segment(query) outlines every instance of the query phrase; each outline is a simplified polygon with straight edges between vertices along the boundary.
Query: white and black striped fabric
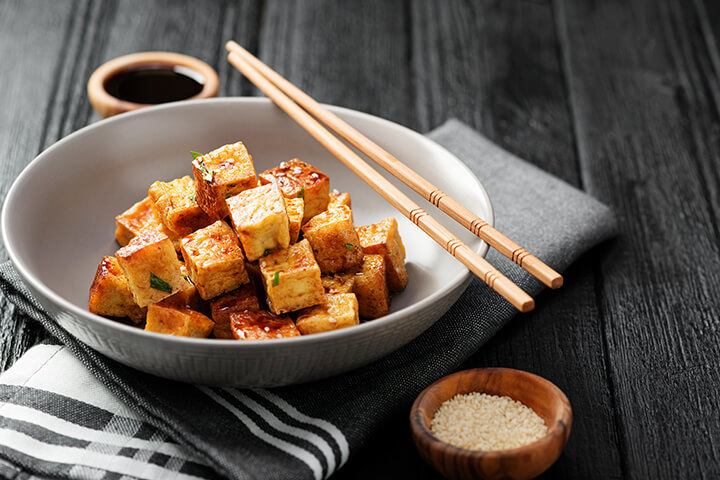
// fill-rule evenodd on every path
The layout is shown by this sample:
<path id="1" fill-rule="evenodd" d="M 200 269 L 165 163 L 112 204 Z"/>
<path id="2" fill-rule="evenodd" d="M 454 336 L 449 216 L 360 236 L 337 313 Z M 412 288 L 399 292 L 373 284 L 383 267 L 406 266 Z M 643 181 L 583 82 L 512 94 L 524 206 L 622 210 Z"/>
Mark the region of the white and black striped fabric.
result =
<path id="1" fill-rule="evenodd" d="M 454 370 L 516 314 L 513 308 L 478 280 L 473 281 L 467 291 L 444 317 L 411 344 L 372 364 L 349 373 L 313 383 L 270 390 L 215 388 L 189 385 L 160 379 L 117 364 L 75 340 L 42 311 L 20 280 L 10 264 L 0 265 L 0 286 L 16 307 L 16 314 L 28 316 L 42 323 L 58 340 L 59 345 L 37 345 L 0 377 L 0 474 L 17 479 L 39 477 L 97 479 L 152 478 L 320 479 L 330 477 L 389 417 L 406 415 L 413 398 L 427 385 Z M 614 218 L 609 210 L 587 195 L 507 153 L 458 121 L 450 121 L 429 136 L 462 159 L 484 183 L 495 206 L 498 228 L 561 271 L 586 250 L 615 234 Z M 488 259 L 529 293 L 537 294 L 542 286 L 502 256 L 492 252 Z"/>

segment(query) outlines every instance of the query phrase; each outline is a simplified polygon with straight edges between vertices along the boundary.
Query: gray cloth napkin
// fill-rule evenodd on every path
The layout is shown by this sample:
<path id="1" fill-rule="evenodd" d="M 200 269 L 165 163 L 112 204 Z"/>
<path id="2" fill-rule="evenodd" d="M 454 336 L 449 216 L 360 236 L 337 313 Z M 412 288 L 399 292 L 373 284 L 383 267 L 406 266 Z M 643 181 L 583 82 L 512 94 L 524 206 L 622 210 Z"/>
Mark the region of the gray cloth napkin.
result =
<path id="1" fill-rule="evenodd" d="M 0 456 L 7 461 L 0 467 L 65 478 L 76 476 L 78 471 L 112 479 L 124 474 L 143 478 L 142 464 L 195 478 L 218 474 L 233 478 L 323 478 L 332 474 L 393 415 L 406 415 L 409 405 L 424 387 L 455 369 L 516 315 L 514 308 L 476 278 L 450 311 L 416 340 L 385 358 L 351 372 L 317 382 L 269 390 L 196 387 L 143 374 L 112 361 L 84 346 L 58 327 L 35 303 L 9 264 L 0 265 L 0 285 L 21 312 L 41 322 L 75 356 L 59 361 L 57 347 L 26 361 L 0 382 Z M 495 206 L 497 228 L 561 272 L 580 255 L 615 233 L 614 217 L 607 207 L 573 187 L 506 152 L 460 122 L 451 120 L 428 135 L 464 161 L 483 182 Z M 20 447 L 9 446 L 2 432 L 20 429 L 16 421 L 3 415 L 5 405 L 30 408 L 57 416 L 72 425 L 83 424 L 85 443 L 79 441 L 74 429 L 37 421 L 35 427 L 23 423 L 23 435 L 31 438 Z M 541 284 L 492 249 L 487 259 L 512 280 L 534 296 L 542 289 Z M 71 444 L 90 452 L 85 464 L 70 464 L 69 457 L 46 458 L 48 450 L 31 446 L 48 444 L 57 449 Z M 105 438 L 108 431 L 142 444 L 132 448 L 119 448 L 117 437 Z M 97 383 L 97 392 L 104 392 L 102 402 L 91 396 L 87 378 Z M 58 380 L 54 371 L 68 371 L 61 387 L 47 384 Z M 158 441 L 168 453 L 158 453 L 153 447 Z M 34 372 L 32 383 L 25 378 L 25 370 Z M 98 451 L 116 461 L 104 462 Z M 133 425 L 122 430 L 117 424 Z M 77 386 L 75 378 L 86 379 Z M 157 442 L 141 442 L 154 437 Z"/>

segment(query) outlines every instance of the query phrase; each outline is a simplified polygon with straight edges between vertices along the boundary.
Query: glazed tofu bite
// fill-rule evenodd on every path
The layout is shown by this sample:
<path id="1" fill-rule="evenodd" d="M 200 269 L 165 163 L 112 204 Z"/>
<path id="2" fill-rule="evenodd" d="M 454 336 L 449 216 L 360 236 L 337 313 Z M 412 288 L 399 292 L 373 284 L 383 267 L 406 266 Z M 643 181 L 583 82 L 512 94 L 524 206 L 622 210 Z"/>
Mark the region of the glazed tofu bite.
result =
<path id="1" fill-rule="evenodd" d="M 245 259 L 235 232 L 224 221 L 218 221 L 183 238 L 181 249 L 191 280 L 196 287 L 201 297 L 207 300 L 236 289 L 241 285 L 249 282 L 248 274 L 245 268 Z"/>
<path id="2" fill-rule="evenodd" d="M 325 274 L 320 277 L 326 294 L 352 293 L 355 281 L 355 275 L 351 272 L 349 273 Z"/>
<path id="3" fill-rule="evenodd" d="M 242 244 L 246 256 L 249 261 L 255 261 L 269 251 L 280 248 L 287 248 L 290 243 L 289 222 L 284 199 L 277 185 L 269 184 L 244 191 L 228 199 L 227 202 L 233 226 Z"/>
<path id="4" fill-rule="evenodd" d="M 148 231 L 155 230 L 160 231 L 169 237 L 177 251 L 179 251 L 180 245 L 180 237 L 169 230 L 160 222 L 153 206 L 152 200 L 148 197 L 146 198 L 135 204 L 129 209 L 116 217 L 116 231 L 115 236 L 116 240 L 120 246 L 125 246 L 136 236 Z"/>
<path id="5" fill-rule="evenodd" d="M 361 268 L 355 275 L 354 292 L 356 295 L 359 306 L 359 313 L 361 317 L 371 319 L 377 318 L 389 314 L 390 297 L 386 279 L 386 267 L 383 255 L 365 255 Z"/>
<path id="6" fill-rule="evenodd" d="M 259 311 L 255 312 L 247 311 L 230 314 L 233 338 L 240 340 L 265 340 L 300 336 L 300 333 L 290 317 L 282 315 L 274 315 L 266 311 Z"/>
<path id="7" fill-rule="evenodd" d="M 160 221 L 172 232 L 180 236 L 185 236 L 212 223 L 210 219 L 196 202 L 195 185 L 189 175 L 169 182 L 155 181 L 149 189 L 148 193 Z"/>
<path id="8" fill-rule="evenodd" d="M 209 217 L 214 220 L 222 219 L 229 215 L 226 199 L 245 190 L 256 187 L 258 183 L 252 159 L 243 143 L 239 142 L 226 145 L 194 159 L 192 165 L 195 182 L 196 199 L 198 204 Z"/>
<path id="9" fill-rule="evenodd" d="M 216 338 L 225 339 L 230 339 L 234 338 L 231 331 L 230 318 L 230 314 L 246 311 L 256 311 L 260 310 L 259 300 L 256 293 L 255 287 L 250 283 L 242 286 L 236 290 L 211 300 L 210 305 L 212 317 L 215 323 L 213 333 Z"/>
<path id="10" fill-rule="evenodd" d="M 201 313 L 176 303 L 164 301 L 160 303 L 149 305 L 145 330 L 154 332 L 180 336 L 204 338 L 209 336 L 214 326 L 214 322 L 209 318 Z"/>
<path id="11" fill-rule="evenodd" d="M 89 311 L 99 315 L 118 317 L 128 317 L 135 323 L 140 323 L 145 317 L 146 309 L 140 307 L 135 303 L 126 278 L 115 257 L 104 255 L 98 267 L 89 292 Z"/>
<path id="12" fill-rule="evenodd" d="M 337 190 L 333 190 L 329 195 L 329 202 L 327 207 L 328 209 L 333 208 L 339 205 L 344 205 L 348 207 L 348 208 L 352 208 L 350 193 L 341 193 Z"/>
<path id="13" fill-rule="evenodd" d="M 334 208 L 323 212 L 315 216 L 302 227 L 304 238 L 310 242 L 317 262 L 323 273 L 333 273 L 347 270 L 362 264 L 363 252 L 357 233 L 354 228 L 351 209 L 343 205 Z"/>
<path id="14" fill-rule="evenodd" d="M 304 212 L 304 204 L 303 199 L 297 198 L 290 199 L 286 198 L 285 200 L 287 213 L 289 219 L 290 243 L 296 243 L 298 239 L 302 223 Z"/>
<path id="15" fill-rule="evenodd" d="M 371 225 L 358 227 L 356 230 L 359 236 L 363 251 L 367 254 L 376 254 L 384 256 L 386 268 L 388 288 L 392 291 L 402 291 L 406 287 L 407 281 L 407 276 L 405 264 L 405 249 L 400 236 L 396 219 L 391 216 L 378 223 Z"/>
<path id="16" fill-rule="evenodd" d="M 329 177 L 316 168 L 296 158 L 280 164 L 278 167 L 267 170 L 259 175 L 260 183 L 264 184 L 277 183 L 286 198 L 302 198 L 304 202 L 304 210 L 303 223 L 326 209 L 329 201 Z"/>
<path id="17" fill-rule="evenodd" d="M 141 307 L 158 302 L 178 291 L 186 289 L 189 285 L 181 273 L 180 264 L 171 241 L 163 233 L 156 231 L 150 231 L 136 237 L 126 246 L 118 250 L 116 254 L 117 260 L 127 279 L 134 301 Z"/>
<path id="18" fill-rule="evenodd" d="M 332 294 L 326 295 L 324 301 L 319 305 L 303 310 L 297 318 L 296 323 L 297 329 L 304 335 L 324 332 L 353 326 L 359 324 L 359 311 L 358 302 L 355 295 L 351 293 L 343 293 L 341 294 Z"/>
<path id="19" fill-rule="evenodd" d="M 261 271 L 263 284 L 267 295 L 267 302 L 271 312 L 278 314 L 287 313 L 318 304 L 323 301 L 324 295 L 320 269 L 314 258 L 312 250 L 307 240 L 303 240 L 285 249 L 275 251 L 260 259 L 259 264 Z"/>

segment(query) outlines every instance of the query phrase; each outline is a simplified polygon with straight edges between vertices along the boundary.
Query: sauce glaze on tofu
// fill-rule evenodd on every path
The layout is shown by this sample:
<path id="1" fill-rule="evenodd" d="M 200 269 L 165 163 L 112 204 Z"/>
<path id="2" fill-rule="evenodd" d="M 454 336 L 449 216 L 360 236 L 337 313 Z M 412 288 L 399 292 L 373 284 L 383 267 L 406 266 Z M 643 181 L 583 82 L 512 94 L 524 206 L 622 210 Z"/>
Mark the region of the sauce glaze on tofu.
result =
<path id="1" fill-rule="evenodd" d="M 120 246 L 114 257 L 106 256 L 101 260 L 90 289 L 88 307 L 91 312 L 112 318 L 126 317 L 144 330 L 165 334 L 236 341 L 278 339 L 350 327 L 389 313 L 390 291 L 402 290 L 407 282 L 405 251 L 395 219 L 390 217 L 371 225 L 355 226 L 349 193 L 330 192 L 330 178 L 317 168 L 296 158 L 256 175 L 252 156 L 241 141 L 201 154 L 192 152 L 193 160 L 188 161 L 192 174 L 170 181 L 155 181 L 149 188 L 147 197 L 138 201 L 116 217 L 115 239 Z"/>

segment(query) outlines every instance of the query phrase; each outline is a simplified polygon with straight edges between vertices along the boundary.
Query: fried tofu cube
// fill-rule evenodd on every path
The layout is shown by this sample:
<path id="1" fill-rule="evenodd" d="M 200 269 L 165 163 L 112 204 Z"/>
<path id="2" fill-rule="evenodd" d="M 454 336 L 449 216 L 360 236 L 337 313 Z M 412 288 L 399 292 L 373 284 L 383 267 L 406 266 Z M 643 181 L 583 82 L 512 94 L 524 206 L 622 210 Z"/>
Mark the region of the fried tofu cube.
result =
<path id="1" fill-rule="evenodd" d="M 329 202 L 327 207 L 328 209 L 333 208 L 339 205 L 344 205 L 351 209 L 352 209 L 351 198 L 349 193 L 341 193 L 337 190 L 333 190 L 329 195 Z"/>
<path id="2" fill-rule="evenodd" d="M 155 181 L 150 187 L 148 193 L 160 221 L 172 232 L 181 237 L 189 234 L 212 223 L 210 217 L 200 208 L 196 202 L 195 184 L 191 177 L 187 176 L 168 182 Z"/>
<path id="3" fill-rule="evenodd" d="M 297 318 L 296 323 L 297 329 L 304 335 L 324 332 L 353 326 L 359 324 L 359 309 L 358 302 L 355 295 L 351 293 L 343 293 L 341 294 L 332 294 L 326 295 L 325 300 L 319 305 L 303 310 Z"/>
<path id="4" fill-rule="evenodd" d="M 280 190 L 276 184 L 270 184 L 243 191 L 227 200 L 233 227 L 242 244 L 247 259 L 252 262 L 263 256 L 268 251 L 287 248 L 290 243 L 289 222 L 284 199 Z"/>
<path id="5" fill-rule="evenodd" d="M 296 243 L 299 237 L 301 227 L 304 214 L 304 203 L 302 199 L 298 198 L 286 198 L 285 201 L 287 214 L 289 219 L 290 243 Z"/>
<path id="6" fill-rule="evenodd" d="M 245 311 L 230 314 L 231 322 L 231 329 L 234 338 L 238 340 L 265 340 L 300 336 L 300 333 L 290 317 L 283 315 L 278 316 L 266 311 Z"/>
<path id="7" fill-rule="evenodd" d="M 252 159 L 242 141 L 233 144 L 229 144 L 212 151 L 193 160 L 192 165 L 195 182 L 196 199 L 198 204 L 209 217 L 214 220 L 223 219 L 229 215 L 226 199 L 243 191 L 258 186 L 258 182 Z"/>
<path id="8" fill-rule="evenodd" d="M 120 246 L 125 246 L 136 236 L 151 230 L 157 230 L 162 232 L 170 238 L 177 251 L 179 251 L 180 245 L 180 237 L 168 230 L 159 220 L 154 209 L 152 200 L 148 197 L 135 204 L 129 209 L 116 217 L 116 231 L 115 236 L 116 240 Z"/>
<path id="9" fill-rule="evenodd" d="M 182 274 L 179 261 L 172 243 L 166 235 L 157 231 L 149 231 L 138 236 L 131 240 L 129 244 L 116 252 L 117 260 L 127 279 L 134 301 L 141 307 L 156 303 L 177 292 L 186 289 L 189 285 Z"/>
<path id="10" fill-rule="evenodd" d="M 260 310 L 260 306 L 258 297 L 255 288 L 252 284 L 246 284 L 231 292 L 216 298 L 210 301 L 211 315 L 215 323 L 213 333 L 216 338 L 223 339 L 233 339 L 230 316 L 233 313 L 242 312 L 246 310 L 254 312 Z"/>
<path id="11" fill-rule="evenodd" d="M 334 208 L 323 212 L 315 216 L 302 227 L 304 238 L 310 242 L 317 262 L 323 273 L 333 273 L 348 270 L 361 264 L 363 257 L 363 250 L 353 223 L 351 210 L 343 204 Z"/>
<path id="12" fill-rule="evenodd" d="M 270 311 L 276 314 L 280 314 L 295 311 L 321 303 L 324 297 L 324 290 L 322 285 L 320 268 L 316 262 L 310 245 L 307 240 L 303 240 L 285 249 L 275 251 L 260 259 L 259 264 L 261 271 L 264 288 L 267 295 L 267 301 Z"/>
<path id="13" fill-rule="evenodd" d="M 170 302 L 160 302 L 160 303 L 149 305 L 145 330 L 160 333 L 178 336 L 205 338 L 209 336 L 214 326 L 214 322 L 209 318 L 201 313 L 181 305 Z"/>
<path id="14" fill-rule="evenodd" d="M 223 221 L 219 220 L 207 227 L 198 230 L 182 239 L 181 251 L 188 270 L 190 279 L 196 287 L 201 296 L 205 301 L 233 290 L 241 285 L 249 282 L 248 274 L 245 268 L 245 259 L 235 232 Z"/>
<path id="15" fill-rule="evenodd" d="M 259 175 L 260 184 L 277 183 L 286 198 L 302 198 L 304 202 L 304 208 L 303 223 L 326 209 L 329 201 L 329 177 L 316 168 L 295 158 L 281 164 L 277 167 L 267 170 Z"/>
<path id="16" fill-rule="evenodd" d="M 386 279 L 386 268 L 384 256 L 380 255 L 365 255 L 362 266 L 355 276 L 354 292 L 356 295 L 359 306 L 359 313 L 361 317 L 371 319 L 377 318 L 389 314 L 390 297 Z"/>
<path id="17" fill-rule="evenodd" d="M 163 305 L 167 306 L 171 305 L 188 308 L 193 310 L 202 312 L 205 308 L 205 303 L 199 294 L 196 287 L 188 283 L 188 287 L 183 290 L 181 290 L 157 303 L 159 305 Z"/>
<path id="18" fill-rule="evenodd" d="M 322 275 L 321 279 L 326 294 L 353 293 L 353 289 L 355 281 L 355 275 L 351 272 L 349 273 L 342 273 Z"/>
<path id="19" fill-rule="evenodd" d="M 146 309 L 140 307 L 135 303 L 126 278 L 115 257 L 109 256 L 104 256 L 99 264 L 89 292 L 89 311 L 95 314 L 116 317 L 128 317 L 136 324 L 145 319 Z"/>
<path id="20" fill-rule="evenodd" d="M 391 216 L 378 223 L 371 225 L 356 228 L 363 250 L 367 254 L 376 254 L 385 256 L 388 289 L 395 292 L 404 290 L 407 283 L 407 274 L 405 264 L 405 249 L 400 236 L 396 219 Z"/>

